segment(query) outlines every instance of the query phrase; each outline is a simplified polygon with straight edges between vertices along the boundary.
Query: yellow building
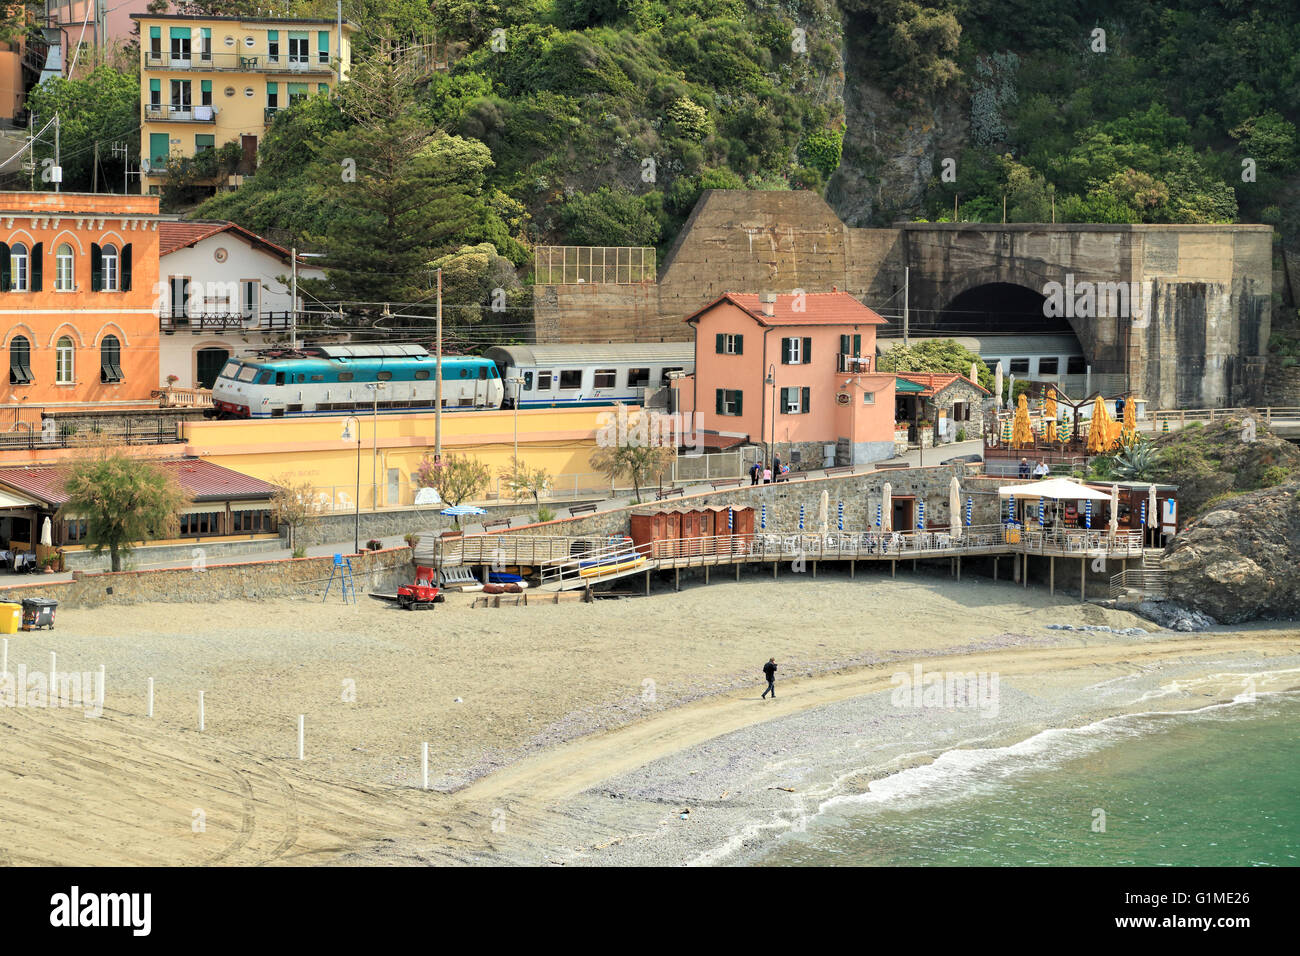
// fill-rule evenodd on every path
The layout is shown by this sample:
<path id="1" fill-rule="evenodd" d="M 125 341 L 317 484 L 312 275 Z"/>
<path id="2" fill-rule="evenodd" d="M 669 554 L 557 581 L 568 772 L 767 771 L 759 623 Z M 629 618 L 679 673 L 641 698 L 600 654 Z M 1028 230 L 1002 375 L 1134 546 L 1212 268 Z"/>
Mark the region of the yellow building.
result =
<path id="1" fill-rule="evenodd" d="M 186 444 L 185 453 L 269 482 L 286 476 L 297 482 L 310 481 L 326 509 L 347 510 L 357 499 L 358 473 L 362 508 L 411 506 L 416 491 L 415 476 L 424 454 L 431 455 L 435 441 L 434 416 L 428 413 L 343 416 L 185 422 L 180 426 Z M 544 468 L 554 479 L 551 491 L 556 497 L 609 490 L 609 479 L 593 471 L 590 461 L 599 431 L 610 417 L 610 408 L 588 407 L 444 414 L 442 418 L 443 454 L 472 455 L 489 467 L 492 477 L 485 498 L 510 497 L 498 478 L 513 456 L 516 420 L 520 461 L 530 468 Z M 342 429 L 350 421 L 349 439 L 344 440 Z"/>
<path id="2" fill-rule="evenodd" d="M 277 111 L 306 96 L 329 92 L 346 77 L 350 65 L 352 24 L 323 19 L 308 19 L 132 14 L 140 28 L 141 129 L 142 190 L 158 193 L 169 157 L 186 157 L 236 141 L 244 155 L 237 176 L 254 172 L 259 141 Z"/>

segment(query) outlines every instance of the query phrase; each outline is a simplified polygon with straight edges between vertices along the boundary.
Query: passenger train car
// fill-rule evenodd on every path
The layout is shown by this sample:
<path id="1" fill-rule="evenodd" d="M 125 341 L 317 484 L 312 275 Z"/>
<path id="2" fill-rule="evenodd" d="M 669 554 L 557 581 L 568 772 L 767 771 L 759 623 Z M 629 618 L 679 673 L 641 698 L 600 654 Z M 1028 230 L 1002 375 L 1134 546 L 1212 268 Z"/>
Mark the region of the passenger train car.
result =
<path id="1" fill-rule="evenodd" d="M 642 404 L 652 393 L 667 386 L 671 372 L 691 373 L 694 369 L 694 342 L 677 343 L 495 346 L 486 351 L 486 357 L 495 363 L 501 378 L 506 384 L 505 407 L 533 408 L 602 405 L 615 403 Z"/>
<path id="2" fill-rule="evenodd" d="M 244 418 L 326 415 L 355 410 L 386 412 L 434 411 L 436 397 L 436 358 L 419 345 L 406 344 L 308 346 L 283 356 L 233 358 L 225 364 L 212 389 L 214 408 L 220 415 Z M 503 385 L 496 365 L 488 359 L 471 356 L 444 356 L 442 360 L 442 399 L 444 412 L 501 408 L 503 398 Z"/>

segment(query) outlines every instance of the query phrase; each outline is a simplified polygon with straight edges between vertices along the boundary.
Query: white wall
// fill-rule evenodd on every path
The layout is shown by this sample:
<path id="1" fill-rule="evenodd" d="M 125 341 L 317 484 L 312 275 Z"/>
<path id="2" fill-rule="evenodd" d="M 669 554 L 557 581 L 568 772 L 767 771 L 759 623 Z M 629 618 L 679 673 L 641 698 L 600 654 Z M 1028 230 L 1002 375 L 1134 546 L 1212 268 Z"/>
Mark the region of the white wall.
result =
<path id="1" fill-rule="evenodd" d="M 293 310 L 290 294 L 290 263 L 266 250 L 252 244 L 236 233 L 227 231 L 161 257 L 157 307 L 162 315 L 171 315 L 170 289 L 172 277 L 187 276 L 192 286 L 200 285 L 204 312 L 241 312 L 240 285 L 244 279 L 259 282 L 259 312 L 264 313 L 286 313 Z M 285 341 L 283 333 L 256 331 L 254 322 L 249 318 L 247 331 L 197 332 L 181 326 L 173 333 L 160 335 L 159 385 L 165 385 L 168 375 L 178 375 L 177 387 L 192 387 L 197 381 L 197 357 L 200 349 L 221 347 L 236 355 Z M 299 263 L 299 278 L 324 278 L 320 268 L 305 268 Z M 217 250 L 225 250 L 225 262 L 217 262 Z M 298 309 L 304 307 L 301 293 L 298 298 Z M 226 299 L 232 290 L 236 297 L 232 302 Z"/>

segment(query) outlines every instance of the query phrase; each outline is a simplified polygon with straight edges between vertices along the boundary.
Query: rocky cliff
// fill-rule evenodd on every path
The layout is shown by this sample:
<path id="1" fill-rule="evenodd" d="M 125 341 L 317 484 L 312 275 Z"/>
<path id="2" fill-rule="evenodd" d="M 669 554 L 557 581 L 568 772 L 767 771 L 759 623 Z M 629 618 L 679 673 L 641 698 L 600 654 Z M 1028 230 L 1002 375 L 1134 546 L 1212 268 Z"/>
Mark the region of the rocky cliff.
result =
<path id="1" fill-rule="evenodd" d="M 1171 597 L 1226 624 L 1256 619 L 1300 620 L 1300 480 L 1248 493 L 1220 503 L 1182 531 L 1170 544 L 1161 562 L 1171 574 Z"/>

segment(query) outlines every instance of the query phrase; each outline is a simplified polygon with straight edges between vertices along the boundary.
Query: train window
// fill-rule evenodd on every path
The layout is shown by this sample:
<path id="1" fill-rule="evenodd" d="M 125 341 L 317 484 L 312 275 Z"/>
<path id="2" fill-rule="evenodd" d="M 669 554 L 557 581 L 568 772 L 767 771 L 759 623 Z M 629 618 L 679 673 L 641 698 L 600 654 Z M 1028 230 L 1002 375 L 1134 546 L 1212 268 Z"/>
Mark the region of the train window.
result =
<path id="1" fill-rule="evenodd" d="M 274 373 L 269 370 L 263 370 L 257 380 L 256 384 L 268 384 L 272 381 Z"/>
<path id="2" fill-rule="evenodd" d="M 559 378 L 559 388 L 563 390 L 566 389 L 580 389 L 582 386 L 582 370 L 561 370 Z"/>
<path id="3" fill-rule="evenodd" d="M 354 382 L 354 373 L 350 372 L 340 372 L 338 376 L 338 381 L 341 383 L 350 382 Z"/>
<path id="4" fill-rule="evenodd" d="M 671 373 L 684 371 L 682 367 L 669 367 L 663 369 L 661 377 L 661 387 L 665 387 L 669 385 Z"/>
<path id="5" fill-rule="evenodd" d="M 594 373 L 594 388 L 614 388 L 616 385 L 617 373 L 617 369 L 597 369 Z"/>
<path id="6" fill-rule="evenodd" d="M 534 374 L 532 371 L 526 371 L 523 375 L 523 386 L 524 390 L 532 390 L 533 386 Z"/>
<path id="7" fill-rule="evenodd" d="M 1086 374 L 1086 365 L 1084 356 L 1070 356 L 1067 360 L 1067 374 L 1074 375 Z"/>
<path id="8" fill-rule="evenodd" d="M 240 363 L 233 361 L 226 363 L 221 372 L 219 377 L 224 378 L 234 378 L 240 367 Z"/>
<path id="9" fill-rule="evenodd" d="M 479 380 L 486 380 L 488 377 L 487 371 L 487 367 L 481 365 L 478 369 L 478 376 Z"/>
<path id="10" fill-rule="evenodd" d="M 1030 360 L 1027 358 L 1012 358 L 1009 363 L 1009 372 L 1012 374 L 1028 374 L 1029 370 L 1029 364 Z"/>
<path id="11" fill-rule="evenodd" d="M 632 368 L 628 370 L 628 383 L 629 387 L 646 387 L 649 385 L 651 369 L 647 368 Z"/>
<path id="12" fill-rule="evenodd" d="M 285 373 L 281 372 L 277 372 L 275 376 L 275 385 L 285 385 Z"/>
<path id="13" fill-rule="evenodd" d="M 1038 366 L 1038 373 L 1041 375 L 1057 375 L 1059 367 L 1059 359 L 1056 357 L 1045 357 L 1039 359 Z"/>
<path id="14" fill-rule="evenodd" d="M 391 371 L 379 371 L 377 374 L 377 381 L 389 381 L 392 379 L 393 375 Z"/>
<path id="15" fill-rule="evenodd" d="M 415 380 L 428 380 L 430 377 L 430 372 L 426 369 L 420 369 L 415 371 L 414 376 Z"/>
<path id="16" fill-rule="evenodd" d="M 552 383 L 552 372 L 548 371 L 538 371 L 537 376 L 537 386 L 539 390 L 551 390 L 553 386 Z"/>
<path id="17" fill-rule="evenodd" d="M 310 380 L 314 382 L 318 382 L 323 381 L 323 375 L 317 374 L 312 374 Z"/>
<path id="18" fill-rule="evenodd" d="M 488 377 L 493 378 L 498 378 L 500 377 L 497 369 L 495 365 L 489 367 Z"/>
<path id="19" fill-rule="evenodd" d="M 243 366 L 238 375 L 238 380 L 242 382 L 251 382 L 257 375 L 258 369 L 253 366 Z"/>

